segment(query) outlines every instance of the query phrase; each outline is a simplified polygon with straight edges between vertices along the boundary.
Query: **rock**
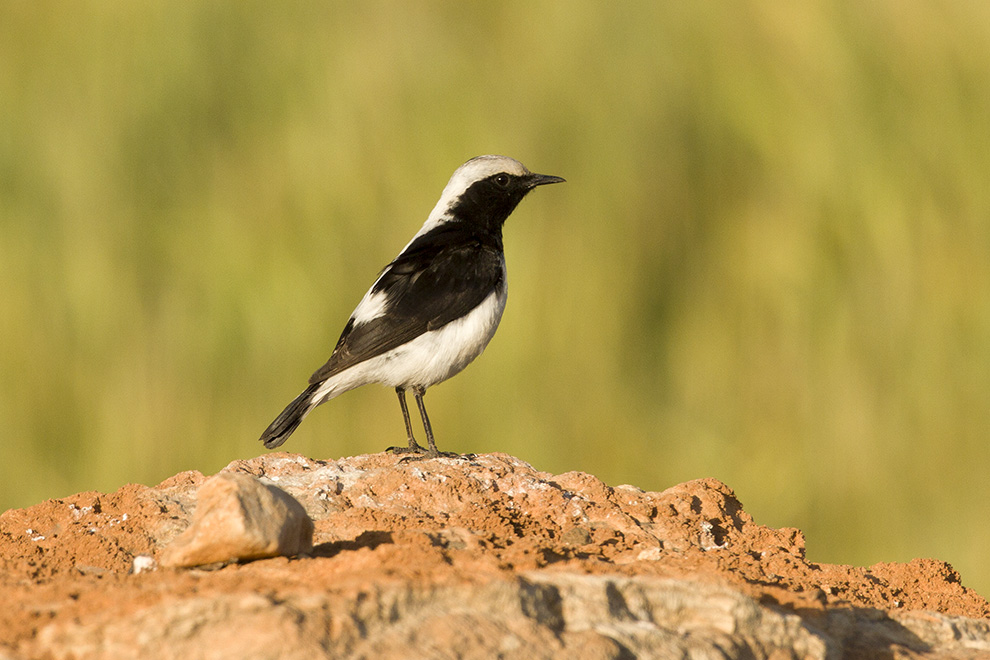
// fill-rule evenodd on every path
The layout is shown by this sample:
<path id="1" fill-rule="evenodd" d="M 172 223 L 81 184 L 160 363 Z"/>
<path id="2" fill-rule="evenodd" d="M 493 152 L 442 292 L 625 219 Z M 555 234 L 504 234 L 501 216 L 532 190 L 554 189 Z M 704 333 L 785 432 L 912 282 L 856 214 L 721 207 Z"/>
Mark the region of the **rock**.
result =
<path id="1" fill-rule="evenodd" d="M 354 658 L 452 657 L 555 658 L 975 658 L 990 655 L 990 603 L 966 587 L 950 565 L 934 559 L 856 567 L 808 562 L 803 535 L 797 529 L 774 529 L 757 524 L 726 485 L 712 479 L 696 480 L 655 493 L 628 486 L 610 487 L 587 473 L 547 474 L 509 455 L 480 455 L 470 461 L 442 459 L 406 463 L 385 454 L 319 461 L 292 454 L 272 454 L 228 465 L 215 480 L 220 491 L 241 483 L 273 483 L 297 500 L 314 522 L 314 547 L 305 559 L 277 557 L 205 571 L 136 571 L 135 556 L 151 556 L 162 562 L 186 536 L 207 535 L 189 522 L 207 514 L 206 478 L 197 473 L 181 473 L 154 488 L 127 486 L 112 494 L 86 493 L 0 514 L 0 586 L 8 602 L 0 635 L 0 657 L 103 658 L 129 657 Z"/>
<path id="2" fill-rule="evenodd" d="M 290 495 L 276 486 L 265 484 L 253 477 L 239 473 L 222 473 L 206 481 L 197 491 L 197 504 L 192 524 L 166 548 L 161 558 L 161 565 L 167 567 L 189 567 L 225 562 L 281 556 L 291 556 L 311 552 L 312 546 L 313 524 L 303 507 Z"/>
<path id="3" fill-rule="evenodd" d="M 56 659 L 142 657 L 178 660 L 209 656 L 247 659 L 344 657 L 398 660 L 410 657 L 517 658 L 523 659 L 724 658 L 824 660 L 830 658 L 920 657 L 975 658 L 990 650 L 988 622 L 919 612 L 896 615 L 838 610 L 811 623 L 796 613 L 765 606 L 733 589 L 697 581 L 557 573 L 529 572 L 499 580 L 446 586 L 385 581 L 342 598 L 340 593 L 316 586 L 308 593 L 291 592 L 278 596 L 238 591 L 163 601 L 121 617 L 111 612 L 92 612 L 80 621 L 67 620 L 43 628 L 33 650 Z"/>
<path id="4" fill-rule="evenodd" d="M 138 555 L 133 559 L 132 569 L 132 573 L 137 574 L 153 571 L 157 569 L 157 563 L 154 558 L 148 555 Z"/>

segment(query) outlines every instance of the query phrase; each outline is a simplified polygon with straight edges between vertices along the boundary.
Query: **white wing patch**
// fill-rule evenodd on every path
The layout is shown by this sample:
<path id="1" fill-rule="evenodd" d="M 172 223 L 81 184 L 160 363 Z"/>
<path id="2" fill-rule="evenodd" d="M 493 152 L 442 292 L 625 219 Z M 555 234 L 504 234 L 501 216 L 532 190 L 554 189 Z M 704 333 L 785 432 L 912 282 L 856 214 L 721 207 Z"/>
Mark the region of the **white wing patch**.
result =
<path id="1" fill-rule="evenodd" d="M 355 326 L 361 325 L 380 317 L 384 315 L 387 309 L 388 295 L 383 291 L 374 292 L 372 287 L 368 292 L 355 309 L 351 315 L 354 321 Z"/>

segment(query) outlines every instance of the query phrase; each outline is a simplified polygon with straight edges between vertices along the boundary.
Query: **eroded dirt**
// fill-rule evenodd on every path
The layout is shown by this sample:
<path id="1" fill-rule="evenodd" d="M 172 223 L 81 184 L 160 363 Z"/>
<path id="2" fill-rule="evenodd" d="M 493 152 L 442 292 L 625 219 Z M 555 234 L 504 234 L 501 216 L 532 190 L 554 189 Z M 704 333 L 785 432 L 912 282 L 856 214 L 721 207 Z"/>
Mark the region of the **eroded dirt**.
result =
<path id="1" fill-rule="evenodd" d="M 315 589 L 350 597 L 389 584 L 429 586 L 483 584 L 534 571 L 685 579 L 734 587 L 758 601 L 811 619 L 833 609 L 893 611 L 926 610 L 952 616 L 979 618 L 990 616 L 990 603 L 965 586 L 949 564 L 933 559 L 859 567 L 808 562 L 805 556 L 805 539 L 798 529 L 771 529 L 754 522 L 727 486 L 713 479 L 696 480 L 656 493 L 629 486 L 610 487 L 591 475 L 575 472 L 556 475 L 540 472 L 510 456 L 490 453 L 467 461 L 444 459 L 406 463 L 384 453 L 322 462 L 291 454 L 271 454 L 251 460 L 234 462 L 227 469 L 268 479 L 300 500 L 316 524 L 312 557 L 267 559 L 213 570 L 160 570 L 132 575 L 134 557 L 158 554 L 188 524 L 203 474 L 181 473 L 152 488 L 131 484 L 109 494 L 87 492 L 0 514 L 0 586 L 6 602 L 0 649 L 29 651 L 40 632 L 54 622 L 80 620 L 97 613 L 110 619 L 191 595 L 260 594 L 276 599 L 300 596 Z"/>

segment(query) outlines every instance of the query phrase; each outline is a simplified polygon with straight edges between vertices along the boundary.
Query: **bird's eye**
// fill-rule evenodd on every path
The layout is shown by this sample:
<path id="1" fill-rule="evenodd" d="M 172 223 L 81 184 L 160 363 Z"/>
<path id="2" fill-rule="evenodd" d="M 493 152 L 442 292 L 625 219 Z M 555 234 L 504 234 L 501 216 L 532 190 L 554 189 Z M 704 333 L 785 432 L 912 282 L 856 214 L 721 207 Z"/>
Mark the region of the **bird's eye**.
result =
<path id="1" fill-rule="evenodd" d="M 509 179 L 508 175 L 504 174 L 500 174 L 494 177 L 495 183 L 501 187 L 505 187 L 509 184 Z"/>

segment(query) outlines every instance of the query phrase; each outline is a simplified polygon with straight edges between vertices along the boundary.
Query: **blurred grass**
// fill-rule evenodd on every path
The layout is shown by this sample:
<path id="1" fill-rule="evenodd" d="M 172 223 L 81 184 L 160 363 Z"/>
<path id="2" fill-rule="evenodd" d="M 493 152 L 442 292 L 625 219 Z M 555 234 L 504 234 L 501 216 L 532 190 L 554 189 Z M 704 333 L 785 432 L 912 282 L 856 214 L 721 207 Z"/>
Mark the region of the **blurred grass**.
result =
<path id="1" fill-rule="evenodd" d="M 419 227 L 454 167 L 479 153 L 504 153 L 570 182 L 528 198 L 506 226 L 511 301 L 498 336 L 478 363 L 428 396 L 442 447 L 453 451 L 509 451 L 548 471 L 587 470 L 608 481 L 658 490 L 690 478 L 716 476 L 730 484 L 759 523 L 803 528 L 812 560 L 859 564 L 933 556 L 953 562 L 969 585 L 990 596 L 990 478 L 990 66 L 990 6 L 976 1 L 773 4 L 741 3 L 389 3 L 162 3 L 5 3 L 0 10 L 0 422 L 4 450 L 0 510 L 86 489 L 112 490 L 130 481 L 152 484 L 184 468 L 213 472 L 231 460 L 261 453 L 256 437 L 328 355 L 347 316 L 376 273 Z M 322 458 L 376 451 L 403 438 L 393 393 L 366 387 L 316 411 L 285 448 Z"/>

